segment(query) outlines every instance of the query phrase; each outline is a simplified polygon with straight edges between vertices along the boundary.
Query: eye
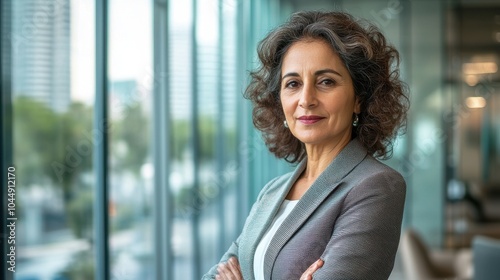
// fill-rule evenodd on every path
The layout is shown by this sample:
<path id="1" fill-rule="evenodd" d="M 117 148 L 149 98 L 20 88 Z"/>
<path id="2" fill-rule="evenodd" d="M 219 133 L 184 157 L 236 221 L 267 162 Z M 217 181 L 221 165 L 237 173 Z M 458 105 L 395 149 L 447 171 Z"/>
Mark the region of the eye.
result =
<path id="1" fill-rule="evenodd" d="M 292 81 L 294 80 L 287 82 L 285 85 L 286 88 L 295 88 L 299 86 L 299 83 L 296 81 Z"/>
<path id="2" fill-rule="evenodd" d="M 322 85 L 331 86 L 336 84 L 336 82 L 334 80 L 330 79 L 324 79 L 320 81 L 321 86 Z"/>

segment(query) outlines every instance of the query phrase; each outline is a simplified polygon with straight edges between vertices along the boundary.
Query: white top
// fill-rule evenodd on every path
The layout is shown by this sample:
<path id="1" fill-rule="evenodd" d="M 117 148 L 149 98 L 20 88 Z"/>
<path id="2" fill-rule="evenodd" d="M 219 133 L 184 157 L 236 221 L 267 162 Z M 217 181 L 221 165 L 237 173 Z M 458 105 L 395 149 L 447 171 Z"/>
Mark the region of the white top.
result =
<path id="1" fill-rule="evenodd" d="M 254 275 L 256 280 L 264 280 L 264 258 L 270 242 L 274 235 L 285 219 L 290 213 L 296 205 L 299 200 L 284 200 L 282 204 L 271 225 L 260 241 L 255 251 L 253 267 L 254 267 Z"/>

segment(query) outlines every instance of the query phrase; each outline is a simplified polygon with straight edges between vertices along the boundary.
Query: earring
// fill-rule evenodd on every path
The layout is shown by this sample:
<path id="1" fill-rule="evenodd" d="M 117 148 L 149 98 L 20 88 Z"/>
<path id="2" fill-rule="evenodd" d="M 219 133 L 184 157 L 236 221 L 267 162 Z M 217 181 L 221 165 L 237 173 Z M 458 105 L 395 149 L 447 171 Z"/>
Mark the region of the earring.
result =
<path id="1" fill-rule="evenodd" d="M 358 114 L 355 114 L 355 118 L 352 124 L 355 128 L 356 127 L 359 125 L 359 118 Z"/>
<path id="2" fill-rule="evenodd" d="M 284 122 L 284 126 L 285 128 L 289 128 L 289 127 L 286 120 L 284 120 L 283 124 Z"/>

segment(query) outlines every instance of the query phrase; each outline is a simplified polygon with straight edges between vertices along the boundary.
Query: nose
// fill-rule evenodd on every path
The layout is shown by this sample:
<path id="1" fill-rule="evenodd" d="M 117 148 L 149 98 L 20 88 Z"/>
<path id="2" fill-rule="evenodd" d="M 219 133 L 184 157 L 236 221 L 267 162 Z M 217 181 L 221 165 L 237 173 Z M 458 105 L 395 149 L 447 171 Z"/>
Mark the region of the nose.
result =
<path id="1" fill-rule="evenodd" d="M 316 92 L 314 86 L 310 83 L 308 84 L 304 84 L 300 98 L 299 102 L 299 106 L 303 108 L 310 108 L 316 106 L 317 104 Z"/>

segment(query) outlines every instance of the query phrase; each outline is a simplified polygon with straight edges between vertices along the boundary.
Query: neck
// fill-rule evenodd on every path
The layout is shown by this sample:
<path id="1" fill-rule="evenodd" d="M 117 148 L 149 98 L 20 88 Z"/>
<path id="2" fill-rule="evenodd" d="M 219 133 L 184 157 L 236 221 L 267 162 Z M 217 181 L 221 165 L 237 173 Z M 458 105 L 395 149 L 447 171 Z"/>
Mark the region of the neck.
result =
<path id="1" fill-rule="evenodd" d="M 307 154 L 307 164 L 302 176 L 304 179 L 314 181 L 327 167 L 350 141 L 351 135 L 347 134 L 337 141 L 333 141 L 327 145 L 320 145 L 306 144 L 305 146 Z"/>

